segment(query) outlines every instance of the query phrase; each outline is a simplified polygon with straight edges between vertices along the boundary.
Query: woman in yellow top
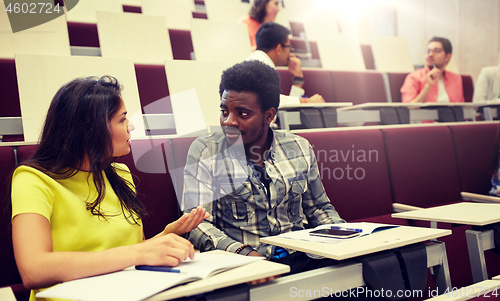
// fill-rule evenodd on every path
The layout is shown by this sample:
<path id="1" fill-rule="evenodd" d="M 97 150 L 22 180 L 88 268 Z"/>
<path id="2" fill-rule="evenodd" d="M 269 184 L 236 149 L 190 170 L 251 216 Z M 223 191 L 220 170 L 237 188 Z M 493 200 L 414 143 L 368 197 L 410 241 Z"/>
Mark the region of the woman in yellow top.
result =
<path id="1" fill-rule="evenodd" d="M 208 216 L 204 209 L 198 208 L 165 227 L 163 232 L 148 240 L 144 240 L 141 218 L 146 214 L 144 207 L 137 198 L 131 175 L 126 165 L 115 163 L 115 158 L 130 153 L 130 131 L 135 128 L 128 120 L 125 106 L 120 93 L 120 86 L 115 78 L 107 76 L 100 78 L 93 77 L 76 79 L 60 88 L 54 97 L 48 111 L 40 143 L 32 159 L 16 169 L 13 176 L 11 196 L 12 206 L 12 236 L 16 261 L 24 286 L 33 289 L 30 300 L 34 300 L 37 289 L 51 286 L 60 282 L 117 271 L 133 265 L 168 265 L 175 266 L 181 261 L 194 256 L 194 249 L 191 243 L 178 235 L 189 232 Z"/>

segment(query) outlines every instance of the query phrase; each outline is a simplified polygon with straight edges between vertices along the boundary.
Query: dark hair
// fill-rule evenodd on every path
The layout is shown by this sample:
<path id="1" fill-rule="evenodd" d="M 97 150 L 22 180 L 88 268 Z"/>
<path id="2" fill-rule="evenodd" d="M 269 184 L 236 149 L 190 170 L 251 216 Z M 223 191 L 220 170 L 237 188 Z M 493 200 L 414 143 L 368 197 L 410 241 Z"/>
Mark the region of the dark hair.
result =
<path id="1" fill-rule="evenodd" d="M 452 47 L 451 43 L 448 39 L 440 37 L 434 37 L 429 41 L 428 45 L 431 42 L 439 42 L 441 43 L 444 50 L 446 54 L 451 53 L 452 53 Z"/>
<path id="2" fill-rule="evenodd" d="M 277 110 L 280 99 L 280 79 L 276 70 L 262 62 L 254 60 L 239 63 L 229 68 L 222 73 L 219 89 L 219 93 L 222 98 L 223 91 L 252 92 L 257 94 L 259 103 L 263 113 L 264 112 L 273 107 Z"/>
<path id="3" fill-rule="evenodd" d="M 117 174 L 116 167 L 112 164 L 116 158 L 112 158 L 113 150 L 111 134 L 109 122 L 118 111 L 122 103 L 121 92 L 121 87 L 116 79 L 110 76 L 92 77 L 75 79 L 61 87 L 52 99 L 46 118 L 40 142 L 32 158 L 22 164 L 37 169 L 55 179 L 66 179 L 72 177 L 80 170 L 87 159 L 89 164 L 89 178 L 91 174 L 98 194 L 95 200 L 87 200 L 87 208 L 93 215 L 97 215 L 105 219 L 108 215 L 102 213 L 100 206 L 106 192 L 105 181 L 103 171 L 121 203 L 122 213 L 130 223 L 137 224 L 137 220 L 143 217 L 146 213 L 130 183 Z"/>
<path id="4" fill-rule="evenodd" d="M 261 50 L 267 52 L 275 48 L 277 45 L 286 43 L 287 39 L 290 34 L 290 30 L 283 26 L 277 23 L 273 22 L 269 22 L 260 26 L 260 27 L 256 34 L 256 40 L 257 50 Z"/>
<path id="5" fill-rule="evenodd" d="M 266 15 L 266 5 L 270 0 L 254 0 L 254 1 L 251 8 L 249 12 L 249 16 L 257 21 L 262 24 L 263 21 Z"/>

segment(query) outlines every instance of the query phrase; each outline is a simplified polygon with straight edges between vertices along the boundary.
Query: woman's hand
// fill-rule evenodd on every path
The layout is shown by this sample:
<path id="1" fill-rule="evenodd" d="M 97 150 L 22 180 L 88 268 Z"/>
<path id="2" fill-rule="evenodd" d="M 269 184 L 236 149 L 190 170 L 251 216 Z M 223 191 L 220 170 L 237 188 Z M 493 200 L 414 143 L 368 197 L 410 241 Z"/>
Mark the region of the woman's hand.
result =
<path id="1" fill-rule="evenodd" d="M 179 235 L 189 232 L 197 227 L 202 221 L 211 215 L 205 211 L 207 210 L 201 207 L 196 207 L 198 208 L 193 209 L 189 214 L 185 213 L 177 220 L 167 225 L 163 232 L 163 236 L 169 233 L 173 233 Z"/>
<path id="2" fill-rule="evenodd" d="M 135 248 L 137 261 L 136 265 L 140 264 L 147 265 L 163 265 L 176 266 L 181 262 L 189 258 L 193 259 L 195 253 L 193 245 L 187 240 L 174 234 L 167 234 L 156 238 L 145 241 L 132 247 Z"/>

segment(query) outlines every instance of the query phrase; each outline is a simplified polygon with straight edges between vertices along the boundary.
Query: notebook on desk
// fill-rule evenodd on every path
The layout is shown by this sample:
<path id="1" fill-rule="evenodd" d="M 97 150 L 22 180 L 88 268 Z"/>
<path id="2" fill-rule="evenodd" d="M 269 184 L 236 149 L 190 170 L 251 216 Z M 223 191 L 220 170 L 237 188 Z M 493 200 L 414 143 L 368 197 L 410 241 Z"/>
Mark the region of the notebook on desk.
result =
<path id="1" fill-rule="evenodd" d="M 63 283 L 37 293 L 36 297 L 45 298 L 56 298 L 87 301 L 107 300 L 108 301 L 118 300 L 123 301 L 134 301 L 142 300 L 167 289 L 190 282 L 203 279 L 224 271 L 260 260 L 265 259 L 262 257 L 257 257 L 229 254 L 214 254 L 209 252 L 207 253 L 197 253 L 194 260 L 188 260 L 179 264 L 175 269 L 180 272 L 166 272 L 138 270 L 133 267 L 117 272 L 91 277 L 74 280 Z"/>
<path id="2" fill-rule="evenodd" d="M 362 222 L 358 223 L 350 223 L 328 224 L 318 226 L 312 229 L 308 229 L 290 232 L 281 234 L 276 237 L 283 238 L 294 239 L 308 241 L 333 244 L 342 242 L 347 240 L 343 238 L 338 238 L 315 236 L 310 235 L 310 231 L 311 232 L 318 230 L 334 228 L 335 229 L 341 229 L 357 231 L 360 235 L 348 239 L 355 239 L 359 237 L 367 235 L 380 231 L 392 228 L 399 227 L 396 225 L 385 224 L 375 223 Z"/>

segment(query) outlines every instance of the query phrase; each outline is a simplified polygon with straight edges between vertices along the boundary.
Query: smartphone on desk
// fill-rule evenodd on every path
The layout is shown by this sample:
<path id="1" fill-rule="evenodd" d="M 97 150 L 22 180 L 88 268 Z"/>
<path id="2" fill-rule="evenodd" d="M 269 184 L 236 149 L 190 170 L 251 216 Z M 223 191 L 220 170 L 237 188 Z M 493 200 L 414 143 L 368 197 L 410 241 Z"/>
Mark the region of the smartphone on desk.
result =
<path id="1" fill-rule="evenodd" d="M 318 229 L 320 230 L 315 230 L 310 232 L 309 234 L 313 236 L 317 236 L 335 238 L 340 238 L 342 239 L 355 237 L 360 235 L 361 231 L 356 230 L 342 229 Z"/>

